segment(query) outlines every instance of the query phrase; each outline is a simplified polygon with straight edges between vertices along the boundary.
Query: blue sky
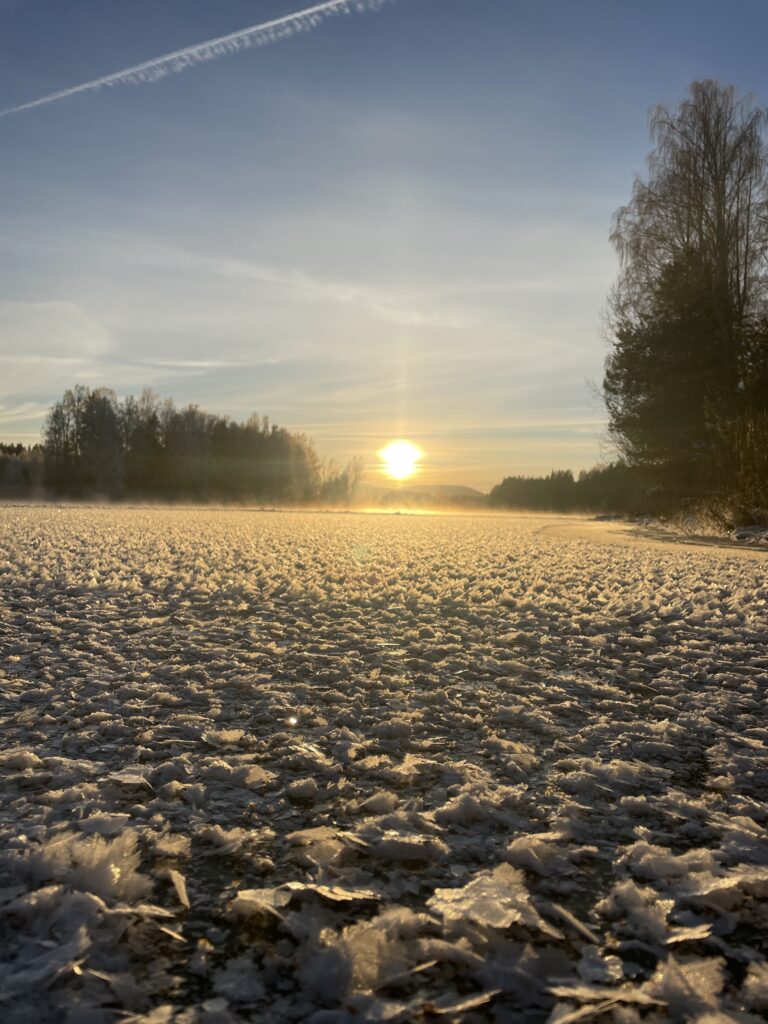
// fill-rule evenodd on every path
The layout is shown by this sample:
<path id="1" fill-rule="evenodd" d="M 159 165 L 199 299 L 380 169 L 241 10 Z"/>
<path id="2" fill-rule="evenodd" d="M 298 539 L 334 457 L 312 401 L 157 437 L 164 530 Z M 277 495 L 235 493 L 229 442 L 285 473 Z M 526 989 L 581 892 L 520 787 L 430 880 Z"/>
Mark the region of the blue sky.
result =
<path id="1" fill-rule="evenodd" d="M 585 468 L 607 457 L 604 411 L 589 382 L 599 383 L 606 350 L 599 319 L 617 264 L 607 239 L 612 211 L 626 199 L 648 151 L 647 110 L 658 101 L 676 105 L 694 78 L 717 77 L 768 103 L 768 6 L 761 0 L 527 0 L 396 0 L 377 12 L 330 18 L 311 31 L 210 62 L 158 82 L 87 93 L 0 120 L 0 439 L 37 441 L 47 406 L 74 382 L 113 386 L 120 395 L 151 385 L 158 393 L 241 419 L 254 410 L 314 437 L 321 453 L 342 460 L 357 453 L 370 463 L 387 439 L 407 435 L 425 448 L 425 479 L 489 487 L 508 474 Z M 306 6 L 292 0 L 0 0 L 0 109 Z"/>

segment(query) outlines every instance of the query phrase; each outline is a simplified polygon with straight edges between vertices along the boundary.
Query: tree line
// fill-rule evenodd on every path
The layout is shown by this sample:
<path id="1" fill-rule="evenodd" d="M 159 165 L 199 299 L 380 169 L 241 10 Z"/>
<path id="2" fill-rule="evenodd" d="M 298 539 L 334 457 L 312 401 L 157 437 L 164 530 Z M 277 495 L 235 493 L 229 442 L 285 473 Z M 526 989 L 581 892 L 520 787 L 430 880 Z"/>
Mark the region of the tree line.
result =
<path id="1" fill-rule="evenodd" d="M 646 175 L 635 178 L 630 201 L 615 212 L 610 236 L 619 258 L 619 274 L 608 300 L 604 326 L 609 348 L 602 388 L 618 462 L 574 478 L 565 470 L 540 478 L 509 477 L 491 492 L 493 503 L 538 508 L 614 507 L 616 511 L 668 510 L 693 505 L 704 506 L 726 525 L 768 518 L 768 150 L 765 139 L 768 112 L 730 86 L 709 80 L 694 82 L 676 111 L 660 105 L 650 112 L 651 149 Z"/>
<path id="2" fill-rule="evenodd" d="M 321 459 L 307 435 L 286 430 L 255 414 L 243 423 L 207 412 L 192 404 L 179 410 L 171 399 L 160 400 L 151 390 L 119 400 L 113 390 L 77 385 L 52 405 L 45 422 L 42 445 L 29 448 L 17 445 L 0 445 L 0 489 L 8 495 L 34 491 L 73 498 L 92 497 L 206 501 L 276 501 L 292 504 L 349 502 L 362 477 L 362 463 L 354 459 L 343 469 Z"/>
<path id="3" fill-rule="evenodd" d="M 610 346 L 603 386 L 613 440 L 627 465 L 646 471 L 673 498 L 768 507 L 768 151 L 765 140 L 768 112 L 730 86 L 708 80 L 693 83 L 677 111 L 657 106 L 649 117 L 653 146 L 646 175 L 635 180 L 630 201 L 615 213 L 611 237 L 620 259 L 620 273 L 609 299 L 606 326 Z"/>
<path id="4" fill-rule="evenodd" d="M 491 490 L 489 497 L 490 506 L 549 511 L 571 511 L 617 513 L 660 512 L 662 492 L 645 473 L 618 461 L 613 463 L 582 471 L 575 477 L 571 470 L 553 470 L 549 475 L 538 477 L 514 476 L 507 477 Z"/>

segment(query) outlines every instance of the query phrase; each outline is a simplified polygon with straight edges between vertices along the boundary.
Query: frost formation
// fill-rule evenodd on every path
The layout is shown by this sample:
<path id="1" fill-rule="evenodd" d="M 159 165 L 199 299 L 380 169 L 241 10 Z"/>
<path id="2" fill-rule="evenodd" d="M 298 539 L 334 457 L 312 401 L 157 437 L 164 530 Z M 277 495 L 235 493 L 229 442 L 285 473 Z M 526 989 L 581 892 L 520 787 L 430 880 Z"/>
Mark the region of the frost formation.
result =
<path id="1" fill-rule="evenodd" d="M 233 1024 L 241 1021 L 352 1024 L 357 1021 L 573 1022 L 597 1018 L 618 1023 L 760 1021 L 768 1010 L 768 729 L 765 716 L 768 623 L 764 564 L 726 550 L 610 544 L 559 534 L 545 518 L 376 516 L 242 511 L 7 507 L 0 510 L 0 715 L 0 1019 L 9 1024 Z"/>

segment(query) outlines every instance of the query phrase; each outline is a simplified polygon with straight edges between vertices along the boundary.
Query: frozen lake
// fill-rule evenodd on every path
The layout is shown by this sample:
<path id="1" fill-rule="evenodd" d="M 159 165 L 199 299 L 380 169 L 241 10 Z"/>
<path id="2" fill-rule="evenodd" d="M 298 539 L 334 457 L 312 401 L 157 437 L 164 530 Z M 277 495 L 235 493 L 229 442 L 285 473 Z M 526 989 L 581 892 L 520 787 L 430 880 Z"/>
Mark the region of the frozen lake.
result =
<path id="1" fill-rule="evenodd" d="M 571 1022 L 602 1013 L 619 1024 L 687 1019 L 761 1020 L 768 1005 L 768 720 L 768 588 L 763 554 L 645 540 L 625 527 L 543 517 L 406 516 L 199 510 L 0 507 L 0 704 L 3 736 L 0 772 L 0 1017 L 9 1022 L 225 1024 L 242 1020 L 335 1022 L 437 1020 Z"/>

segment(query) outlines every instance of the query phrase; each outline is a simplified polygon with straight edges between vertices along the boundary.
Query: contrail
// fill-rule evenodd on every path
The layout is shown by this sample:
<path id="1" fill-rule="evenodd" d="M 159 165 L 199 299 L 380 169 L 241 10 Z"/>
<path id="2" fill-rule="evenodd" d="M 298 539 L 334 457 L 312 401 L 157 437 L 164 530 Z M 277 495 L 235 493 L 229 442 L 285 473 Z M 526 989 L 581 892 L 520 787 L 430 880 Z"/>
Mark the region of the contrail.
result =
<path id="1" fill-rule="evenodd" d="M 391 0 L 326 0 L 298 11 L 163 55 L 105 76 L 49 94 L 40 98 L 0 111 L 0 118 L 52 103 L 82 93 L 123 85 L 153 82 L 173 74 L 181 73 L 189 68 L 247 48 L 269 44 L 300 31 L 310 30 L 334 14 L 361 13 L 378 9 Z"/>

